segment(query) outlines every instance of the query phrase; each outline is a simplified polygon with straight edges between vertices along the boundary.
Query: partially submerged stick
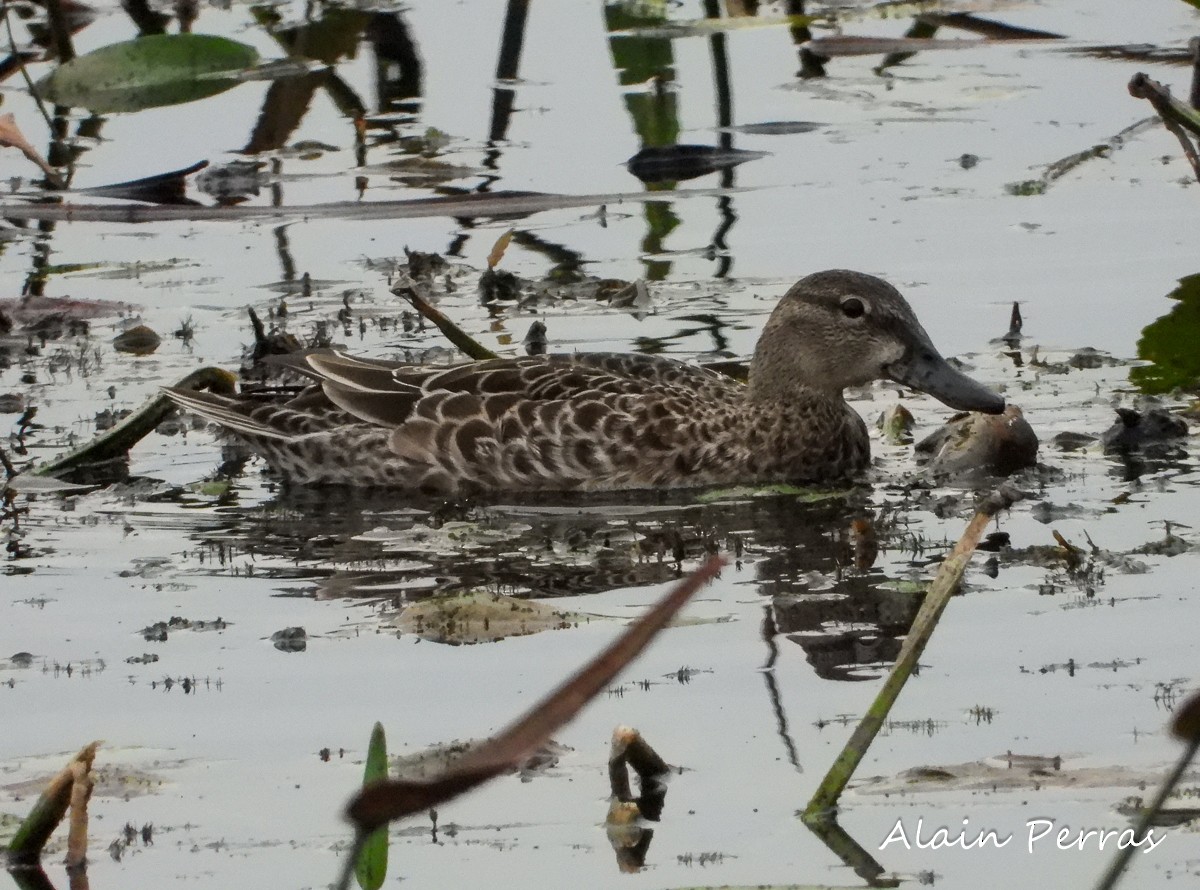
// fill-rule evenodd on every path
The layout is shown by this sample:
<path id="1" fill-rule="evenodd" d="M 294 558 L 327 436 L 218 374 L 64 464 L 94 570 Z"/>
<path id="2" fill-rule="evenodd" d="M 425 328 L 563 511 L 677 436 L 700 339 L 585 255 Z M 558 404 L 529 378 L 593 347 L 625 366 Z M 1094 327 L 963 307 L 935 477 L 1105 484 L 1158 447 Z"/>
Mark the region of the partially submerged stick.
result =
<path id="1" fill-rule="evenodd" d="M 387 780 L 365 789 L 348 805 L 347 816 L 361 831 L 369 832 L 397 818 L 427 809 L 505 771 L 518 763 L 570 719 L 647 646 L 653 638 L 700 587 L 717 575 L 725 560 L 714 555 L 660 600 L 604 650 L 518 720 L 464 757 L 445 776 L 429 781 Z"/>
<path id="2" fill-rule="evenodd" d="M 477 360 L 497 359 L 498 355 L 485 347 L 465 332 L 454 322 L 420 295 L 415 288 L 406 283 L 393 288 L 393 293 L 408 300 L 421 315 L 436 325 L 446 338 L 470 358 Z"/>
<path id="3" fill-rule="evenodd" d="M 1118 847 L 1118 851 L 1095 890 L 1112 890 L 1119 880 L 1135 850 L 1140 849 L 1139 844 L 1147 834 L 1154 820 L 1162 810 L 1167 799 L 1178 784 L 1200 748 L 1200 694 L 1194 694 L 1179 707 L 1172 725 L 1172 734 L 1186 743 L 1185 749 L 1170 774 L 1166 777 L 1152 802 L 1143 811 L 1134 830 L 1134 843 Z"/>
<path id="4" fill-rule="evenodd" d="M 166 395 L 158 394 L 119 423 L 79 448 L 58 457 L 31 470 L 33 476 L 52 476 L 88 464 L 99 463 L 123 456 L 162 421 L 175 405 Z M 222 394 L 232 394 L 236 388 L 234 375 L 219 368 L 205 367 L 188 375 L 175 386 L 195 390 L 205 389 Z"/>
<path id="5" fill-rule="evenodd" d="M 95 741 L 81 749 L 70 762 L 49 782 L 29 814 L 19 827 L 8 848 L 8 866 L 36 866 L 46 843 L 72 803 L 74 790 L 78 780 L 88 776 L 100 741 Z M 72 835 L 76 837 L 78 829 L 72 824 Z M 73 849 L 78 850 L 77 840 Z M 90 795 L 90 785 L 87 790 Z"/>
<path id="6" fill-rule="evenodd" d="M 1129 139 L 1153 126 L 1157 120 L 1153 117 L 1141 119 L 1126 127 L 1107 140 L 1046 165 L 1040 178 L 1009 183 L 1004 187 L 1008 194 L 1018 196 L 1031 196 L 1044 194 L 1052 183 L 1089 160 L 1109 157 L 1111 153 L 1123 147 Z"/>
<path id="7" fill-rule="evenodd" d="M 813 824 L 830 818 L 843 791 L 887 717 L 898 696 L 918 662 L 950 598 L 957 590 L 971 556 L 988 524 L 997 513 L 1021 498 L 1020 492 L 1005 484 L 991 494 L 980 506 L 959 541 L 940 567 L 921 606 L 893 667 L 881 690 L 814 794 L 802 816 L 806 824 Z"/>

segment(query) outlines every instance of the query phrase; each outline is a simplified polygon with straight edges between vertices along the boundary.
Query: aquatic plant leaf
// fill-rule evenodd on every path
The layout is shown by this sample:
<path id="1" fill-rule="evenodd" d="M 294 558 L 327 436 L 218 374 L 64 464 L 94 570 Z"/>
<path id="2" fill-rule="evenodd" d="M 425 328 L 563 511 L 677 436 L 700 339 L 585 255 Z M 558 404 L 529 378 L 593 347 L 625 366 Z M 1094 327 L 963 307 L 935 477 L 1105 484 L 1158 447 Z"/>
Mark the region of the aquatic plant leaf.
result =
<path id="1" fill-rule="evenodd" d="M 356 879 L 362 890 L 378 890 L 383 884 L 386 876 L 388 860 L 388 836 L 387 827 L 383 826 L 369 835 L 361 847 L 355 869 Z M 387 760 L 386 737 L 382 724 L 376 721 L 371 734 L 364 770 L 364 788 L 387 778 Z"/>
<path id="2" fill-rule="evenodd" d="M 827 125 L 822 123 L 805 121 L 766 121 L 766 122 L 738 125 L 720 128 L 724 132 L 738 132 L 753 135 L 786 135 L 810 132 Z"/>
<path id="3" fill-rule="evenodd" d="M 1147 365 L 1131 368 L 1129 380 L 1144 393 L 1153 394 L 1168 392 L 1178 388 L 1195 389 L 1200 382 L 1200 353 L 1196 349 L 1197 339 L 1200 335 L 1200 275 L 1191 275 L 1180 279 L 1178 287 L 1168 295 L 1177 302 L 1170 311 L 1145 327 L 1137 344 L 1138 358 L 1148 361 Z"/>
<path id="4" fill-rule="evenodd" d="M 253 47 L 218 36 L 195 34 L 148 35 L 103 47 L 60 66 L 38 84 L 37 89 L 42 98 L 60 105 L 85 108 L 97 113 L 128 112 L 189 102 L 219 94 L 240 82 L 240 74 L 258 62 L 258 53 Z"/>
<path id="5" fill-rule="evenodd" d="M 5 487 L 22 494 L 49 494 L 70 493 L 94 489 L 95 485 L 82 485 L 69 482 L 50 476 L 39 476 L 26 473 L 22 473 L 9 479 L 4 483 Z"/>
<path id="6" fill-rule="evenodd" d="M 503 257 L 506 250 L 513 237 L 514 230 L 510 228 L 501 235 L 496 241 L 487 259 L 487 267 L 489 270 L 494 269 L 498 266 Z"/>
<path id="7" fill-rule="evenodd" d="M 730 500 L 739 500 L 755 497 L 792 496 L 805 503 L 815 503 L 845 497 L 846 491 L 797 486 L 789 483 L 765 483 L 760 485 L 737 486 L 703 491 L 694 498 L 697 503 L 712 503 Z"/>
<path id="8" fill-rule="evenodd" d="M 766 156 L 765 152 L 760 152 L 695 144 L 676 144 L 664 146 L 647 146 L 627 161 L 627 167 L 634 176 L 647 183 L 687 180 Z"/>
<path id="9" fill-rule="evenodd" d="M 347 815 L 360 832 L 370 832 L 392 820 L 421 811 L 457 796 L 515 766 L 521 759 L 548 739 L 551 734 L 573 717 L 627 665 L 642 652 L 655 636 L 703 584 L 715 576 L 725 561 L 714 555 L 662 598 L 603 651 L 544 699 L 537 703 L 520 719 L 468 755 L 440 778 L 428 781 L 389 780 L 375 783 L 361 792 L 348 806 Z"/>
<path id="10" fill-rule="evenodd" d="M 193 205 L 197 203 L 187 198 L 185 194 L 187 177 L 208 167 L 208 161 L 204 160 L 195 163 L 185 168 L 118 183 L 76 190 L 76 193 L 94 196 L 144 201 L 149 203 Z"/>

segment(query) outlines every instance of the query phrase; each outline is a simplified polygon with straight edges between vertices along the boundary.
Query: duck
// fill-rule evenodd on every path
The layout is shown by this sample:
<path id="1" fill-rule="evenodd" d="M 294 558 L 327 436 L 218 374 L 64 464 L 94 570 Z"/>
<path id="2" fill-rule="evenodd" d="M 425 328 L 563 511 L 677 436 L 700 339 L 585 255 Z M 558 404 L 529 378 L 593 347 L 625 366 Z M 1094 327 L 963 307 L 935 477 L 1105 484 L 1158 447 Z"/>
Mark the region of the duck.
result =
<path id="1" fill-rule="evenodd" d="M 763 327 L 744 383 L 710 369 L 658 355 L 590 352 L 499 358 L 435 367 L 356 357 L 334 350 L 292 356 L 288 363 L 313 381 L 312 387 L 284 403 L 171 388 L 164 391 L 177 405 L 216 423 L 247 443 L 288 483 L 398 489 L 439 496 L 492 491 L 602 491 L 785 483 L 834 483 L 860 475 L 870 464 L 869 434 L 861 416 L 845 401 L 844 390 L 882 378 L 919 390 L 958 410 L 998 414 L 1005 410 L 1005 399 L 952 366 L 940 355 L 902 294 L 879 277 L 848 270 L 828 270 L 799 279 L 781 298 Z"/>

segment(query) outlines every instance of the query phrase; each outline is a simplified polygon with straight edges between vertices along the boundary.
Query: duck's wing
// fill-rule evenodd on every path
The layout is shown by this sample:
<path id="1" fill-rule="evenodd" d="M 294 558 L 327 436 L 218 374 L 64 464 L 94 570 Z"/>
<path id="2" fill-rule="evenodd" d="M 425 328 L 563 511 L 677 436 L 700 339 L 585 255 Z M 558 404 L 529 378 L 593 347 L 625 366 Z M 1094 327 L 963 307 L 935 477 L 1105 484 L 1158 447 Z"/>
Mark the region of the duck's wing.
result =
<path id="1" fill-rule="evenodd" d="M 566 399 L 532 400 L 515 393 L 476 394 L 441 391 L 419 400 L 412 415 L 389 433 L 388 448 L 405 466 L 421 467 L 432 488 L 451 488 L 457 483 L 487 489 L 617 489 L 703 483 L 720 460 L 708 435 L 718 439 L 739 422 L 739 403 L 731 400 L 715 403 L 683 391 L 675 395 L 594 392 Z"/>
<path id="2" fill-rule="evenodd" d="M 737 385 L 721 375 L 669 359 L 653 356 L 606 353 L 563 354 L 493 359 L 437 368 L 355 358 L 338 353 L 316 353 L 303 357 L 310 376 L 318 380 L 330 402 L 361 420 L 384 426 L 398 426 L 417 413 L 419 402 L 441 393 L 475 395 L 485 399 L 494 396 L 509 396 L 536 403 L 585 399 L 604 394 L 667 396 L 682 392 L 700 395 L 724 392 Z"/>
<path id="3" fill-rule="evenodd" d="M 744 416 L 741 385 L 719 374 L 653 357 L 586 354 L 497 360 L 439 369 L 382 366 L 360 361 L 319 360 L 310 365 L 325 374 L 320 384 L 329 403 L 309 398 L 305 405 L 265 403 L 176 389 L 166 391 L 174 401 L 240 434 L 286 469 L 313 458 L 308 452 L 323 448 L 321 462 L 344 460 L 349 449 L 364 472 L 345 466 L 320 478 L 359 484 L 389 484 L 432 491 L 628 488 L 700 483 L 728 476 L 728 465 L 749 445 L 730 431 Z M 288 464 L 284 457 L 293 452 L 299 456 Z"/>

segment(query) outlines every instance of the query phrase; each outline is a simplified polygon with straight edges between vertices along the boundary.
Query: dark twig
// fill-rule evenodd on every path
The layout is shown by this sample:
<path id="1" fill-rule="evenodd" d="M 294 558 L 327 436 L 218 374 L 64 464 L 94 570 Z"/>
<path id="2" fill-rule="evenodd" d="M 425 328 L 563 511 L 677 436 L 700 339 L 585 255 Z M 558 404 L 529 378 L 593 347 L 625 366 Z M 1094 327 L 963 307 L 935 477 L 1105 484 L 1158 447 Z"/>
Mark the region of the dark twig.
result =
<path id="1" fill-rule="evenodd" d="M 1142 73 L 1133 75 L 1128 85 L 1128 91 L 1132 97 L 1148 100 L 1160 117 L 1164 125 L 1178 140 L 1199 182 L 1200 180 L 1200 159 L 1190 139 L 1184 130 L 1190 131 L 1193 135 L 1200 136 L 1200 114 L 1195 109 L 1173 98 L 1168 88 Z"/>
<path id="2" fill-rule="evenodd" d="M 53 132 L 54 126 L 50 116 L 45 107 L 28 73 L 23 56 L 17 49 L 9 14 L 9 0 L 2 0 L 2 13 L 12 55 L 17 61 L 30 96 L 32 96 L 48 128 Z"/>
<path id="3" fill-rule="evenodd" d="M 1121 847 L 1098 885 L 1095 890 L 1111 890 L 1115 887 L 1135 850 L 1139 849 L 1138 845 L 1147 834 L 1170 794 L 1178 784 L 1200 748 L 1200 694 L 1194 694 L 1177 709 L 1172 725 L 1172 734 L 1186 743 L 1185 750 L 1172 770 L 1164 780 L 1152 802 L 1142 812 L 1134 831 L 1134 843 Z"/>
<path id="4" fill-rule="evenodd" d="M 474 339 L 443 313 L 421 296 L 415 288 L 406 282 L 393 288 L 393 293 L 408 300 L 421 315 L 436 325 L 446 338 L 470 358 L 477 360 L 485 360 L 497 358 L 497 354 L 487 348 Z"/>

